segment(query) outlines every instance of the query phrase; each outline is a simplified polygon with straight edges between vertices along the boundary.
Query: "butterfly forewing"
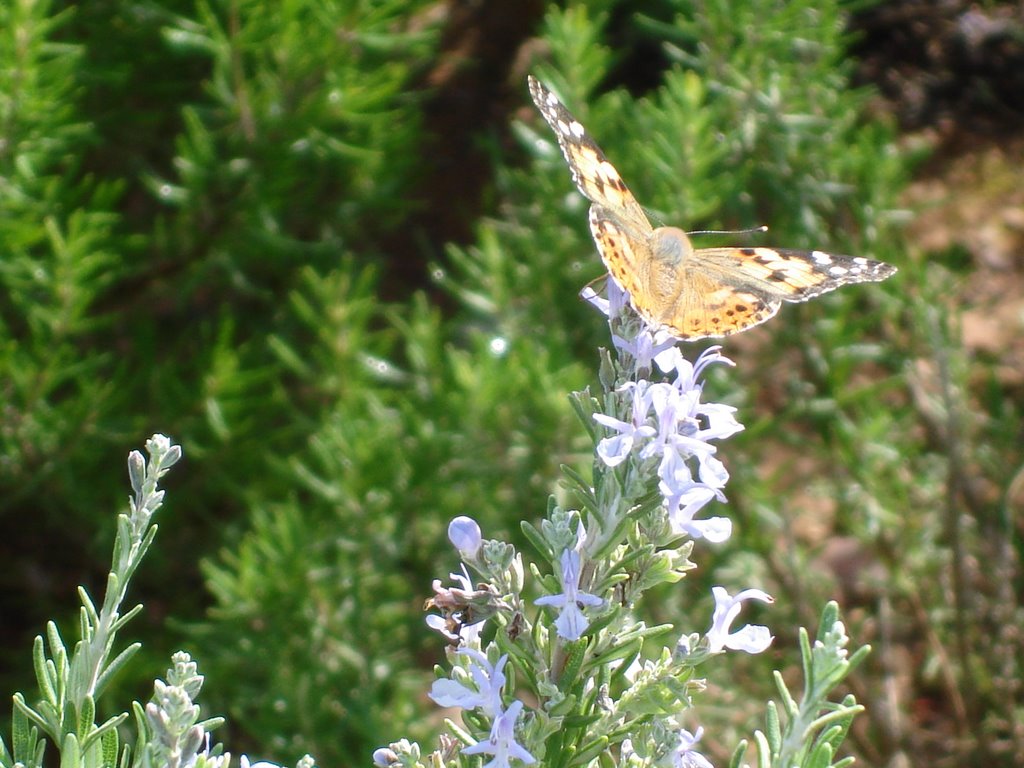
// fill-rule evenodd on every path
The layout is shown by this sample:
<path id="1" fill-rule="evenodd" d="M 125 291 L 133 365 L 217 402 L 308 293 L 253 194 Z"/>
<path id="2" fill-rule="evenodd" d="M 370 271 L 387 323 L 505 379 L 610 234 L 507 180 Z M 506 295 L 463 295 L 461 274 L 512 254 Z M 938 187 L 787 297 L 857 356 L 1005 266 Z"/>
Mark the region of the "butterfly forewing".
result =
<path id="1" fill-rule="evenodd" d="M 730 285 L 753 287 L 787 302 L 802 302 L 847 284 L 885 280 L 895 272 L 896 268 L 883 262 L 858 257 L 814 251 L 766 248 L 699 248 L 694 255 L 695 269 L 703 270 Z"/>
<path id="2" fill-rule="evenodd" d="M 594 203 L 615 212 L 616 216 L 628 222 L 631 227 L 646 232 L 651 232 L 651 226 L 641 207 L 598 145 L 551 91 L 540 82 L 531 76 L 528 80 L 532 97 L 539 110 L 556 135 L 562 152 L 571 171 L 573 180 L 582 194 Z"/>

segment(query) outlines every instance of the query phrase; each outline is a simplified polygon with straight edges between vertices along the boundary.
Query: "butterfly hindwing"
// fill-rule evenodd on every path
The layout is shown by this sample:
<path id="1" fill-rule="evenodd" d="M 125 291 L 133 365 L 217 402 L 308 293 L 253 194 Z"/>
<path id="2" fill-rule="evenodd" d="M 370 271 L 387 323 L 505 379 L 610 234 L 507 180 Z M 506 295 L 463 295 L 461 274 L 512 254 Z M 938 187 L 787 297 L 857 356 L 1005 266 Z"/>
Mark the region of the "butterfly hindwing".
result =
<path id="1" fill-rule="evenodd" d="M 746 330 L 769 319 L 777 313 L 781 304 L 778 298 L 757 289 L 725 285 L 705 273 L 694 271 L 689 274 L 686 285 L 675 302 L 667 307 L 656 326 L 664 328 L 677 338 L 687 341 L 727 336 Z"/>

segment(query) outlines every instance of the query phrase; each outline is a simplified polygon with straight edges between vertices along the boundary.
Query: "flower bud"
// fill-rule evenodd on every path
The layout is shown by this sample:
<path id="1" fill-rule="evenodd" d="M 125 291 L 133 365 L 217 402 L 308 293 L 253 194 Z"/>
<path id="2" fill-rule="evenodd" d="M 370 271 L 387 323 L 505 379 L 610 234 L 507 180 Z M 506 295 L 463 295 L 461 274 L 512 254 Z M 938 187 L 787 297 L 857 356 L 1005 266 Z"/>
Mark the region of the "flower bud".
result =
<path id="1" fill-rule="evenodd" d="M 480 527 L 474 519 L 464 516 L 457 516 L 451 522 L 448 529 L 448 538 L 464 558 L 473 558 L 482 545 L 482 535 Z"/>

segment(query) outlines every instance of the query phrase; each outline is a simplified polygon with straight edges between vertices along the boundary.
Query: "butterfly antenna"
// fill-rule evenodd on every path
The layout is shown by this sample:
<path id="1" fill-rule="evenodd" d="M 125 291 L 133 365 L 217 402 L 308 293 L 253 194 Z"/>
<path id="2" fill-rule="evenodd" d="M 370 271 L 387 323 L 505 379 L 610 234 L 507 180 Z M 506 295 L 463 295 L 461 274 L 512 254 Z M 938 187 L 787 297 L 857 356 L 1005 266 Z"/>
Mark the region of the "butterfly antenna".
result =
<path id="1" fill-rule="evenodd" d="M 742 234 L 761 233 L 769 231 L 767 225 L 762 225 L 757 227 L 735 230 L 710 230 L 688 231 L 686 235 L 725 235 Z"/>

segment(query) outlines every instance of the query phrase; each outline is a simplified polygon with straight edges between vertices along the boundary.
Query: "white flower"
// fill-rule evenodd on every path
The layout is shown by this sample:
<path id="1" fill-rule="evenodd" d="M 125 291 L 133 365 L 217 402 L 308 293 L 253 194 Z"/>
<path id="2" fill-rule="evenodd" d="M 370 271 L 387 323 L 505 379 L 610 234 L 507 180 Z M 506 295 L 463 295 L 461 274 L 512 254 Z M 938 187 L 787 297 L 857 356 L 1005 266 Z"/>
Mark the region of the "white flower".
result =
<path id="1" fill-rule="evenodd" d="M 730 596 L 725 588 L 716 585 L 712 590 L 716 605 L 711 626 L 706 635 L 710 652 L 717 653 L 725 649 L 740 650 L 753 654 L 760 653 L 769 647 L 773 639 L 768 628 L 760 625 L 746 625 L 737 631 L 730 633 L 730 627 L 740 612 L 742 601 L 754 599 L 770 604 L 774 602 L 771 596 L 759 589 L 746 589 L 734 596 Z"/>

